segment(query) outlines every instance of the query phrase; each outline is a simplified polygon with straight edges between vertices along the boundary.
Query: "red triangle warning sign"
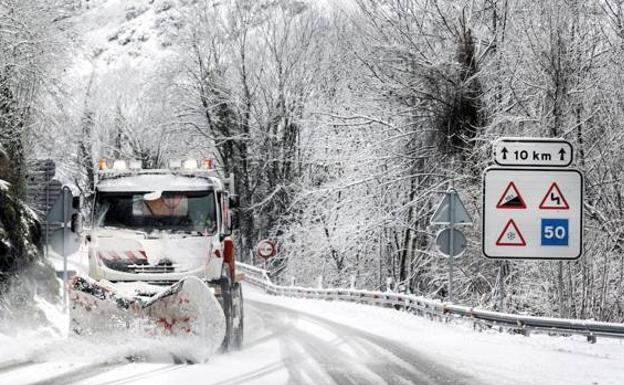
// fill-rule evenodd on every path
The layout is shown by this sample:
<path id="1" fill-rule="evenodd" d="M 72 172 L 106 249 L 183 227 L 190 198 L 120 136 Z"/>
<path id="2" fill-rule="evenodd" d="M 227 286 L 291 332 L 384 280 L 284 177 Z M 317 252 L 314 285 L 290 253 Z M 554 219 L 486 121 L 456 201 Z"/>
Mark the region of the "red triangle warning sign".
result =
<path id="1" fill-rule="evenodd" d="M 514 182 L 512 180 L 508 185 L 498 202 L 496 208 L 501 209 L 526 209 L 527 207 L 525 202 Z"/>
<path id="2" fill-rule="evenodd" d="M 496 241 L 496 246 L 527 246 L 524 238 L 514 220 L 510 219 Z"/>
<path id="3" fill-rule="evenodd" d="M 547 209 L 568 210 L 569 206 L 567 201 L 559 188 L 556 182 L 553 182 L 545 195 L 542 200 L 540 204 L 539 209 Z"/>

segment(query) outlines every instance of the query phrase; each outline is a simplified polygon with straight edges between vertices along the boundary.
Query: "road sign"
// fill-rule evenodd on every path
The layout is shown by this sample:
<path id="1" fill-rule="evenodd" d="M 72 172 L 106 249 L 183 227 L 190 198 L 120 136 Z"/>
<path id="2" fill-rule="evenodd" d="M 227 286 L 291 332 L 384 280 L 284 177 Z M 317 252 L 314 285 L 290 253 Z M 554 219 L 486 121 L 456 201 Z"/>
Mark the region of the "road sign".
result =
<path id="1" fill-rule="evenodd" d="M 53 204 L 46 217 L 46 223 L 49 227 L 51 231 L 48 241 L 51 248 L 63 257 L 63 299 L 64 309 L 66 309 L 67 303 L 67 286 L 68 280 L 67 259 L 68 255 L 75 253 L 79 250 L 81 243 L 81 238 L 79 232 L 70 231 L 72 219 L 72 215 L 81 215 L 73 210 L 73 195 L 68 187 L 64 186 L 61 190 L 61 193 Z"/>
<path id="2" fill-rule="evenodd" d="M 498 246 L 517 246 L 521 247 L 526 246 L 526 242 L 520 230 L 513 219 L 510 219 L 505 226 L 503 230 L 498 237 L 496 244 Z"/>
<path id="3" fill-rule="evenodd" d="M 526 209 L 526 204 L 522 196 L 515 185 L 514 182 L 510 182 L 505 190 L 501 196 L 498 202 L 496 207 L 500 209 Z"/>
<path id="4" fill-rule="evenodd" d="M 437 233 L 436 239 L 436 243 L 439 252 L 445 256 L 449 257 L 452 251 L 454 257 L 459 257 L 465 252 L 467 241 L 462 231 L 456 229 L 446 228 Z M 452 248 L 451 247 L 451 238 L 453 239 Z M 453 231 L 453 237 L 451 237 L 451 231 Z"/>
<path id="5" fill-rule="evenodd" d="M 258 243 L 256 250 L 258 256 L 267 259 L 272 257 L 275 256 L 276 252 L 276 246 L 274 242 L 270 240 L 263 240 Z"/>
<path id="6" fill-rule="evenodd" d="M 52 206 L 46 218 L 48 224 L 50 229 L 49 242 L 51 248 L 57 253 L 62 256 L 66 256 L 75 253 L 79 248 L 81 242 L 80 235 L 69 231 L 71 219 L 75 211 L 72 207 L 73 196 L 71 192 L 67 187 L 63 187 L 60 194 Z"/>
<path id="7" fill-rule="evenodd" d="M 27 195 L 26 199 L 29 206 L 45 216 L 59 196 L 62 187 L 61 183 L 51 179 L 54 177 L 56 169 L 54 161 L 49 160 L 35 160 L 29 163 L 26 179 L 27 189 Z"/>
<path id="8" fill-rule="evenodd" d="M 453 189 L 449 189 L 442 200 L 438 205 L 430 221 L 431 224 L 438 224 L 447 225 L 451 223 L 452 218 L 454 219 L 453 224 L 456 225 L 472 225 L 472 220 L 457 192 Z M 452 212 L 450 211 L 452 206 Z"/>
<path id="9" fill-rule="evenodd" d="M 559 188 L 556 182 L 553 182 L 541 201 L 539 208 L 546 210 L 568 210 L 569 206 L 563 194 Z"/>
<path id="10" fill-rule="evenodd" d="M 492 258 L 511 259 L 533 259 L 566 260 L 579 258 L 582 252 L 582 225 L 583 175 L 576 169 L 563 169 L 502 167 L 492 167 L 485 170 L 484 176 L 482 244 L 484 256 Z"/>
<path id="11" fill-rule="evenodd" d="M 64 220 L 68 221 L 71 215 L 72 207 L 72 202 L 73 196 L 70 191 L 66 191 L 58 181 L 59 187 L 60 185 L 59 191 L 54 194 L 57 198 L 53 201 L 49 210 L 46 215 L 46 219 L 50 224 L 55 223 L 60 223 L 62 224 Z"/>
<path id="12" fill-rule="evenodd" d="M 454 257 L 459 256 L 465 249 L 466 240 L 463 234 L 453 227 L 457 225 L 472 225 L 472 220 L 461 200 L 457 192 L 454 188 L 449 188 L 446 192 L 444 197 L 436 209 L 431 219 L 431 224 L 439 224 L 450 226 L 437 234 L 436 242 L 441 253 L 448 257 L 448 300 L 453 303 L 453 275 Z"/>
<path id="13" fill-rule="evenodd" d="M 496 163 L 501 166 L 521 166 L 544 167 L 567 167 L 572 163 L 573 157 L 573 149 L 571 144 L 567 141 L 559 139 L 537 138 L 501 138 L 494 143 L 494 159 Z"/>
<path id="14" fill-rule="evenodd" d="M 569 242 L 569 219 L 561 219 L 541 218 L 541 246 L 568 246 Z"/>

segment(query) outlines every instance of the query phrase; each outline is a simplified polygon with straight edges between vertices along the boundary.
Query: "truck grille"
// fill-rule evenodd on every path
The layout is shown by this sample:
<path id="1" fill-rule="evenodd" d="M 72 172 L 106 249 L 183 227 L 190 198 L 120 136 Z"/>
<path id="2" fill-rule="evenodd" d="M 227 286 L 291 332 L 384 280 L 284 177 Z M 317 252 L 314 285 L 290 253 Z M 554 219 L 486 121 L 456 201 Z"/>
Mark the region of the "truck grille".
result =
<path id="1" fill-rule="evenodd" d="M 176 269 L 176 265 L 128 265 L 127 267 L 129 272 L 136 273 L 147 273 L 151 274 L 168 273 L 173 273 Z"/>

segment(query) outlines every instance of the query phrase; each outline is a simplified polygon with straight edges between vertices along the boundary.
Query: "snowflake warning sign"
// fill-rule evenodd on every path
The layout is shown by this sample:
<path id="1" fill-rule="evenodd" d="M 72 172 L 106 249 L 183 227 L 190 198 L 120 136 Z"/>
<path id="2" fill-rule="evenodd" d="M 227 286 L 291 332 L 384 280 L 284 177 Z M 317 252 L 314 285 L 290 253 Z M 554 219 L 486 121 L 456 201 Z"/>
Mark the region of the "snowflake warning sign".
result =
<path id="1" fill-rule="evenodd" d="M 496 242 L 496 246 L 526 246 L 526 242 L 523 236 L 518 227 L 513 219 L 510 219 L 503 230 L 500 234 Z"/>
<path id="2" fill-rule="evenodd" d="M 500 198 L 496 207 L 499 209 L 526 209 L 526 204 L 518 189 L 513 181 L 507 185 L 505 190 Z"/>
<path id="3" fill-rule="evenodd" d="M 568 203 L 556 182 L 553 182 L 550 186 L 546 193 L 541 201 L 539 208 L 547 210 L 567 210 L 570 208 Z"/>

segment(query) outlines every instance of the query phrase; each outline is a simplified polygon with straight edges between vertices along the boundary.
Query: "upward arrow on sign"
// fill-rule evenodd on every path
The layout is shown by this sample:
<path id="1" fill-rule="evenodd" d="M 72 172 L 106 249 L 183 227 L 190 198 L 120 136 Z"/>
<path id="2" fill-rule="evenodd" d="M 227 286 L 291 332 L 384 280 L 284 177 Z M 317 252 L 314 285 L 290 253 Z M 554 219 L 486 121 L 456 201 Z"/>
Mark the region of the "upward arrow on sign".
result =
<path id="1" fill-rule="evenodd" d="M 453 218 L 453 224 L 460 225 L 472 225 L 472 220 L 463 203 L 454 189 L 449 189 L 442 200 L 438 205 L 430 221 L 431 224 L 451 224 L 451 218 Z M 454 193 L 450 194 L 452 190 Z"/>

